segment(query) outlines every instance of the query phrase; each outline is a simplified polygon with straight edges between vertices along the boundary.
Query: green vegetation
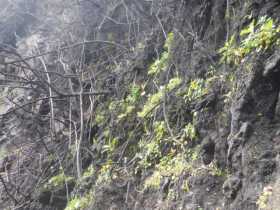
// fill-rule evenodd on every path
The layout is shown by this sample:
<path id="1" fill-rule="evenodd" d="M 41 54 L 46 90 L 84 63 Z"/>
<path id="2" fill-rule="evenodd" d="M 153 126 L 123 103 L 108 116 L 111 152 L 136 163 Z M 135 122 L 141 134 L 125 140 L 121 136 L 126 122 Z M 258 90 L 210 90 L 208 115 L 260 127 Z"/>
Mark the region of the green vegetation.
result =
<path id="1" fill-rule="evenodd" d="M 160 88 L 158 92 L 154 94 L 149 96 L 146 103 L 145 103 L 143 108 L 141 112 L 138 112 L 138 116 L 141 118 L 143 118 L 147 116 L 149 116 L 154 109 L 162 102 L 164 95 L 165 94 L 170 92 L 180 85 L 182 81 L 180 78 L 176 77 L 171 79 L 170 79 L 169 83 L 165 86 Z"/>
<path id="2" fill-rule="evenodd" d="M 272 187 L 270 186 L 266 186 L 268 187 L 264 187 L 262 194 L 260 195 L 258 199 L 256 204 L 259 206 L 259 209 L 267 209 L 267 206 L 269 198 L 273 193 Z"/>
<path id="3" fill-rule="evenodd" d="M 85 178 L 92 177 L 94 174 L 95 170 L 93 165 L 90 165 L 84 172 L 82 176 L 83 180 Z"/>
<path id="4" fill-rule="evenodd" d="M 126 99 L 126 102 L 130 104 L 136 104 L 139 100 L 141 96 L 141 87 L 138 85 L 134 85 L 136 84 L 132 85 L 129 91 L 129 94 Z"/>
<path id="5" fill-rule="evenodd" d="M 81 210 L 85 209 L 93 202 L 94 198 L 93 192 L 91 191 L 88 193 L 84 194 L 84 195 L 79 197 L 77 196 L 71 199 L 68 203 L 65 209 L 66 210 Z"/>
<path id="6" fill-rule="evenodd" d="M 164 49 L 165 51 L 161 54 L 160 58 L 156 59 L 152 65 L 150 67 L 148 71 L 148 75 L 158 75 L 158 74 L 167 70 L 168 65 L 170 58 L 170 54 L 172 44 L 174 40 L 174 34 L 171 32 L 170 32 L 167 37 L 166 41 L 165 42 Z"/>
<path id="7" fill-rule="evenodd" d="M 252 1 L 226 2 L 221 6 L 219 2 L 209 5 L 207 1 L 190 1 L 180 9 L 180 4 L 158 3 L 150 4 L 145 1 L 122 2 L 111 0 L 98 4 L 109 15 L 99 23 L 89 20 L 96 16 L 86 14 L 99 8 L 83 8 L 91 4 L 81 3 L 79 18 L 71 17 L 68 21 L 76 23 L 71 27 L 58 27 L 72 30 L 59 35 L 58 30 L 41 30 L 48 32 L 54 31 L 58 34 L 45 33 L 54 42 L 39 44 L 37 51 L 28 50 L 22 55 L 10 52 L 6 45 L 1 53 L 1 84 L 5 90 L 4 95 L 9 101 L 7 114 L 3 113 L 1 137 L 3 146 L 0 150 L 0 157 L 2 164 L 3 181 L 7 181 L 7 193 L 3 200 L 17 208 L 25 201 L 29 206 L 29 198 L 24 195 L 25 189 L 14 189 L 9 183 L 18 182 L 29 170 L 40 176 L 38 182 L 47 180 L 45 186 L 38 186 L 30 204 L 47 205 L 55 209 L 68 202 L 65 210 L 148 208 L 169 209 L 191 208 L 202 209 L 197 205 L 208 206 L 207 202 L 230 195 L 239 197 L 239 179 L 227 180 L 238 187 L 223 185 L 236 192 L 223 192 L 222 183 L 231 171 L 234 178 L 239 172 L 233 159 L 227 157 L 229 152 L 246 152 L 243 169 L 247 171 L 257 164 L 259 159 L 266 158 L 261 151 L 271 141 L 258 145 L 259 140 L 271 133 L 273 142 L 277 142 L 277 115 L 270 126 L 265 113 L 276 105 L 273 100 L 277 95 L 277 77 L 278 52 L 280 44 L 280 27 L 276 21 L 267 16 L 252 20 L 252 16 L 256 17 L 266 12 L 255 7 L 248 23 L 242 19 L 246 12 L 252 10 Z M 233 136 L 241 121 L 251 121 L 249 144 L 244 151 L 241 144 L 235 151 L 228 148 L 226 140 Z M 43 39 L 44 33 L 37 34 L 25 40 L 13 40 L 18 52 L 24 52 L 32 40 Z M 272 181 L 275 163 L 261 170 L 265 178 L 253 180 L 251 184 Z M 271 188 L 265 188 L 257 203 L 260 209 L 265 208 L 271 194 Z M 143 10 L 158 12 L 148 25 Z M 209 208 L 224 207 L 224 199 L 211 203 Z M 17 166 L 22 172 L 6 178 L 7 169 L 12 172 Z M 263 135 L 251 142 L 257 133 L 253 131 L 262 126 Z M 184 22 L 184 12 L 191 13 L 192 18 Z M 98 26 L 98 31 L 87 28 L 91 22 Z M 78 14 L 69 7 L 64 15 Z M 271 66 L 271 76 L 261 71 Z M 226 21 L 211 17 L 213 13 L 218 17 L 226 17 Z M 84 24 L 80 25 L 80 16 L 87 17 Z M 26 180 L 37 187 L 37 180 Z M 32 165 L 31 159 L 38 156 L 38 161 Z M 227 37 L 227 41 L 221 46 L 222 37 Z M 252 194 L 248 199 L 256 201 L 256 196 Z M 10 188 L 16 194 L 7 194 Z M 84 30 L 87 36 L 79 37 Z M 233 71 L 239 67 L 244 71 Z M 262 4 L 266 9 L 272 6 Z M 200 21 L 200 27 L 195 26 Z M 10 153 L 5 150 L 6 145 Z"/>
<path id="8" fill-rule="evenodd" d="M 228 173 L 228 171 L 220 169 L 220 167 L 219 169 L 215 163 L 211 163 L 208 167 L 210 170 L 210 174 L 214 176 L 223 177 L 227 177 Z"/>
<path id="9" fill-rule="evenodd" d="M 98 185 L 108 183 L 111 181 L 110 171 L 111 171 L 113 165 L 112 164 L 112 160 L 108 160 L 107 162 L 103 164 L 101 168 L 98 172 L 98 177 L 95 183 L 97 184 L 95 185 Z"/>
<path id="10" fill-rule="evenodd" d="M 169 189 L 167 196 L 167 200 L 172 201 L 176 199 L 177 194 L 174 189 Z"/>
<path id="11" fill-rule="evenodd" d="M 66 176 L 62 171 L 61 173 L 55 176 L 54 176 L 50 179 L 49 179 L 48 183 L 46 183 L 44 187 L 47 189 L 62 188 L 65 183 L 72 182 L 74 181 L 74 177 Z"/>
<path id="12" fill-rule="evenodd" d="M 144 184 L 144 188 L 147 189 L 154 189 L 156 190 L 160 188 L 161 178 L 162 178 L 160 172 L 158 171 L 154 171 L 152 175 L 145 180 Z"/>
<path id="13" fill-rule="evenodd" d="M 169 53 L 167 52 L 163 52 L 160 58 L 155 60 L 153 64 L 150 67 L 148 73 L 150 75 L 156 75 L 166 70 L 169 59 Z"/>
<path id="14" fill-rule="evenodd" d="M 140 152 L 137 154 L 140 159 L 138 163 L 137 170 L 142 169 L 146 169 L 156 165 L 162 172 L 164 168 L 169 171 L 168 165 L 172 166 L 172 169 L 176 171 L 180 171 L 179 168 L 183 165 L 179 164 L 183 162 L 183 156 L 185 155 L 192 161 L 197 159 L 197 153 L 195 150 L 191 151 L 191 150 L 186 151 L 183 149 L 184 145 L 183 139 L 185 139 L 188 135 L 188 139 L 192 139 L 196 138 L 194 127 L 190 124 L 186 125 L 187 131 L 186 129 L 187 134 L 183 132 L 184 138 L 179 138 L 179 140 L 176 140 L 175 137 L 169 137 L 167 130 L 166 125 L 164 121 L 154 122 L 154 131 L 153 138 L 147 143 L 146 141 L 142 140 L 138 143 Z M 169 144 L 178 149 L 174 150 L 171 149 L 169 154 L 162 155 L 162 147 L 167 144 Z M 181 156 L 177 156 L 174 154 L 183 155 Z M 175 165 L 177 166 L 173 168 L 172 164 Z"/>
<path id="15" fill-rule="evenodd" d="M 144 187 L 146 188 L 159 189 L 161 180 L 164 177 L 169 177 L 174 181 L 176 181 L 183 172 L 184 170 L 188 168 L 188 164 L 185 162 L 184 157 L 180 154 L 172 158 L 173 157 L 168 156 L 165 156 L 161 159 L 159 164 L 157 165 L 156 165 L 154 173 L 149 177 L 145 180 Z"/>
<path id="16" fill-rule="evenodd" d="M 159 142 L 162 140 L 163 140 L 164 137 L 167 133 L 166 126 L 164 121 L 158 121 L 160 122 L 155 122 L 154 126 L 155 138 L 156 141 Z"/>
<path id="17" fill-rule="evenodd" d="M 125 100 L 118 101 L 121 108 L 120 114 L 118 116 L 118 120 L 124 119 L 125 118 L 130 115 L 135 111 L 137 103 L 139 103 L 139 101 L 141 97 L 142 90 L 141 86 L 135 84 L 131 86 L 129 90 L 129 93 Z"/>
<path id="18" fill-rule="evenodd" d="M 105 119 L 105 114 L 104 113 L 100 113 L 96 115 L 95 118 L 95 122 L 99 125 L 103 123 Z"/>
<path id="19" fill-rule="evenodd" d="M 118 138 L 111 138 L 109 135 L 106 139 L 106 143 L 102 146 L 102 153 L 107 153 L 108 155 L 112 154 L 115 149 L 117 148 L 119 140 L 118 142 Z"/>
<path id="20" fill-rule="evenodd" d="M 9 154 L 6 148 L 5 147 L 1 147 L 0 150 L 0 158 L 3 159 L 4 158 Z"/>
<path id="21" fill-rule="evenodd" d="M 149 142 L 151 143 L 146 143 L 145 141 L 141 141 L 139 142 L 139 146 L 142 152 L 144 153 L 139 153 L 138 155 L 141 160 L 138 165 L 138 167 L 144 168 L 148 168 L 148 167 L 152 166 L 153 163 L 161 157 L 161 152 L 159 143 L 155 141 Z"/>
<path id="22" fill-rule="evenodd" d="M 181 188 L 185 193 L 190 191 L 189 184 L 188 180 L 184 180 L 183 184 Z"/>
<path id="23" fill-rule="evenodd" d="M 159 189 L 162 178 L 166 177 L 170 178 L 172 182 L 177 182 L 182 174 L 185 172 L 195 173 L 193 171 L 195 170 L 194 161 L 196 161 L 198 157 L 198 155 L 197 150 L 193 149 L 191 149 L 184 153 L 185 152 L 180 152 L 176 155 L 172 153 L 172 152 L 165 156 L 161 158 L 159 163 L 155 166 L 155 170 L 153 174 L 145 180 L 144 186 L 147 190 L 148 188 L 155 189 Z M 189 191 L 189 187 L 186 179 L 182 188 L 185 192 Z"/>
<path id="24" fill-rule="evenodd" d="M 195 79 L 191 81 L 186 90 L 183 97 L 186 101 L 187 102 L 191 102 L 195 100 L 199 99 L 206 94 L 207 94 L 206 81 L 203 79 Z"/>
<path id="25" fill-rule="evenodd" d="M 138 169 L 144 168 L 145 169 L 150 167 L 156 163 L 161 157 L 162 156 L 161 151 L 161 144 L 164 140 L 164 138 L 167 133 L 166 127 L 164 121 L 159 121 L 161 122 L 155 122 L 154 129 L 155 135 L 149 143 L 143 140 L 141 140 L 138 144 L 141 152 L 137 154 L 139 155 L 137 156 L 141 159 L 138 165 Z"/>
<path id="26" fill-rule="evenodd" d="M 192 123 L 188 123 L 185 127 L 184 130 L 184 134 L 187 139 L 193 140 L 197 137 L 196 130 L 193 124 Z"/>
<path id="27" fill-rule="evenodd" d="M 160 171 L 161 175 L 164 176 L 168 176 L 172 178 L 173 179 L 175 179 L 180 176 L 185 169 L 186 169 L 188 164 L 187 164 L 183 155 L 184 154 L 179 154 L 174 157 L 173 158 L 169 156 L 165 156 L 161 159 L 159 164 L 156 167 L 157 170 Z"/>
<path id="28" fill-rule="evenodd" d="M 263 16 L 257 21 L 253 20 L 248 26 L 241 31 L 239 35 L 240 39 L 240 44 L 237 45 L 236 34 L 232 35 L 231 37 L 219 51 L 222 55 L 221 60 L 222 63 L 239 65 L 244 58 L 253 52 L 262 52 L 267 50 L 271 48 L 275 44 L 279 46 L 280 42 L 280 26 L 276 26 L 274 21 L 271 17 Z"/>

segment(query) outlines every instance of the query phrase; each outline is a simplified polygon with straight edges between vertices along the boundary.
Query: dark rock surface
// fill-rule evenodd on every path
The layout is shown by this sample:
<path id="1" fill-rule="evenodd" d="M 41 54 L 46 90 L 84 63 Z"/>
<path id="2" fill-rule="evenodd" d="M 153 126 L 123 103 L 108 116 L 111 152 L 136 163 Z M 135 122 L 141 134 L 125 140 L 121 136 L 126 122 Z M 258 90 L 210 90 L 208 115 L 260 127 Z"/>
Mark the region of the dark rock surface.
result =
<path id="1" fill-rule="evenodd" d="M 0 8 L 4 18 L 0 22 L 0 85 L 12 86 L 15 76 L 27 78 L 33 84 L 22 89 L 3 88 L 2 93 L 6 99 L 0 99 L 0 146 L 6 150 L 5 154 L 0 153 L 0 175 L 7 184 L 6 196 L 1 195 L 0 208 L 8 206 L 24 209 L 60 210 L 66 208 L 68 196 L 81 195 L 93 186 L 109 155 L 102 149 L 107 142 L 105 130 L 106 126 L 95 124 L 89 113 L 94 112 L 100 114 L 110 102 L 111 98 L 126 98 L 129 92 L 127 88 L 130 84 L 145 83 L 141 88 L 152 89 L 151 79 L 147 77 L 147 70 L 152 62 L 164 51 L 163 47 L 166 34 L 172 31 L 175 35 L 174 45 L 171 50 L 172 64 L 168 72 L 161 77 L 168 78 L 173 74 L 182 77 L 184 84 L 196 78 L 207 78 L 211 69 L 217 70 L 219 78 L 229 72 L 235 76 L 235 92 L 228 98 L 229 86 L 225 80 L 214 81 L 210 92 L 186 106 L 178 100 L 163 105 L 176 104 L 178 109 L 167 114 L 160 110 L 158 115 L 167 115 L 172 123 L 179 125 L 189 121 L 192 110 L 197 113 L 195 123 L 198 139 L 190 143 L 192 148 L 199 147 L 199 158 L 195 171 L 181 174 L 177 185 L 171 182 L 171 177 L 166 177 L 160 184 L 159 190 L 141 190 L 147 174 L 135 172 L 132 179 L 127 178 L 127 174 L 119 176 L 126 180 L 120 185 L 114 183 L 114 177 L 110 174 L 113 183 L 106 183 L 95 191 L 95 203 L 89 206 L 87 210 L 120 209 L 155 209 L 254 210 L 258 209 L 257 202 L 265 187 L 271 185 L 273 193 L 267 205 L 273 209 L 279 206 L 279 189 L 280 117 L 280 53 L 279 45 L 263 53 L 254 53 L 246 58 L 245 62 L 251 64 L 250 71 L 245 63 L 235 67 L 220 64 L 218 50 L 233 33 L 239 34 L 240 30 L 251 22 L 245 17 L 251 15 L 251 19 L 267 15 L 279 21 L 280 13 L 280 2 L 276 0 L 264 0 L 234 1 L 218 0 L 118 1 L 109 0 L 75 1 L 46 1 L 19 0 L 13 5 L 7 4 L 6 10 Z M 113 164 L 120 164 L 122 169 L 127 167 L 126 157 L 137 152 L 129 145 L 139 141 L 144 135 L 145 126 L 141 127 L 141 120 L 135 118 L 116 124 L 115 118 L 116 113 L 111 112 L 100 121 L 108 124 L 111 132 L 119 132 L 117 141 L 120 145 L 117 153 L 110 157 Z M 78 176 L 77 168 L 79 155 L 82 170 L 93 164 L 96 171 L 83 191 L 78 188 L 79 183 L 74 183 L 67 189 L 44 191 L 37 190 L 62 169 L 70 176 Z M 86 93 L 100 87 L 108 92 L 100 97 L 80 97 L 80 89 Z M 23 62 L 24 72 L 18 73 L 18 67 L 7 63 L 27 57 L 28 65 Z M 47 82 L 38 83 L 47 78 L 48 72 L 44 72 L 44 67 L 57 74 L 51 76 L 51 85 Z M 35 53 L 40 54 L 46 52 L 42 60 L 28 58 Z M 170 202 L 165 202 L 172 189 L 177 195 Z M 81 155 L 71 151 L 78 147 L 78 139 L 81 139 Z M 165 154 L 174 149 L 167 143 L 162 150 Z M 55 95 L 53 108 L 50 102 L 50 88 Z M 133 168 L 139 157 L 135 156 L 129 161 Z M 188 190 L 180 189 L 186 179 L 188 183 Z M 86 40 L 92 40 L 90 45 L 80 44 Z M 172 118 L 175 112 L 179 115 L 178 119 Z M 2 181 L 1 192 L 6 189 Z M 133 127 L 130 136 L 125 134 Z M 0 0 L 0 7 L 4 4 L 5 0 Z M 49 120 L 55 118 L 53 125 Z M 137 45 L 141 50 L 136 52 Z M 220 170 L 227 175 L 219 174 Z M 224 101 L 230 97 L 229 103 Z M 10 103 L 15 100 L 18 104 Z M 213 165 L 218 168 L 210 169 Z"/>

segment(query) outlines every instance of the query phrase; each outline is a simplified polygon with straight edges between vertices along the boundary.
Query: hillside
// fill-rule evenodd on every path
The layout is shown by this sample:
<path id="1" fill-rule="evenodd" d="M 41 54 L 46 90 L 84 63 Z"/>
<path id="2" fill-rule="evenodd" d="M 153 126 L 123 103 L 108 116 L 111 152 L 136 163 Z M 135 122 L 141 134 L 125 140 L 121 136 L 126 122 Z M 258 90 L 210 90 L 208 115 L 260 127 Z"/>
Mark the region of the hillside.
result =
<path id="1" fill-rule="evenodd" d="M 279 170 L 280 116 L 279 94 L 280 88 L 280 0 L 97 0 L 0 0 L 0 209 L 5 210 L 194 210 L 280 210 L 280 174 Z"/>

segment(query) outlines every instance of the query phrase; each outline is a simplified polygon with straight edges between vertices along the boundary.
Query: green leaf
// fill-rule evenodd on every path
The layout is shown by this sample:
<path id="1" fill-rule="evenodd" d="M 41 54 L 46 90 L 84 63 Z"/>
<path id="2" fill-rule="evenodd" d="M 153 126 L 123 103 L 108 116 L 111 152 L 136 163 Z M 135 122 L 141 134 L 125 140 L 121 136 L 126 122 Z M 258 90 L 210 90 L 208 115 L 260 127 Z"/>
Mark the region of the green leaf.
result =
<path id="1" fill-rule="evenodd" d="M 249 34 L 254 33 L 255 25 L 255 20 L 253 20 L 247 27 L 242 30 L 241 29 L 240 36 L 244 36 Z"/>
<path id="2" fill-rule="evenodd" d="M 270 18 L 264 23 L 264 26 L 263 24 L 260 30 L 262 31 L 271 32 L 273 30 L 274 24 L 273 20 Z"/>

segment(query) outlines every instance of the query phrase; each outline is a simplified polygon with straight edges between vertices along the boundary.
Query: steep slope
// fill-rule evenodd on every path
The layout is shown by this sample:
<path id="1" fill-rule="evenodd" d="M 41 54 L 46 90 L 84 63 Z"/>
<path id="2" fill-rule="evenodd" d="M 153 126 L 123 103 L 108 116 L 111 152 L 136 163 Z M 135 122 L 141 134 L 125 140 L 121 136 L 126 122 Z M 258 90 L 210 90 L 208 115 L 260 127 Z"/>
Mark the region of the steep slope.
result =
<path id="1" fill-rule="evenodd" d="M 1 209 L 42 209 L 46 210 L 107 209 L 186 209 L 233 210 L 278 209 L 279 203 L 279 140 L 280 110 L 279 101 L 280 81 L 279 62 L 280 30 L 279 19 L 280 3 L 276 0 L 250 0 L 246 1 L 212 0 L 162 0 L 146 1 L 133 0 L 49 1 L 18 0 L 13 2 L 0 0 L 1 9 L 0 44 L 0 78 L 1 91 L 0 105 L 1 123 L 0 138 L 1 148 L 0 155 Z"/>

